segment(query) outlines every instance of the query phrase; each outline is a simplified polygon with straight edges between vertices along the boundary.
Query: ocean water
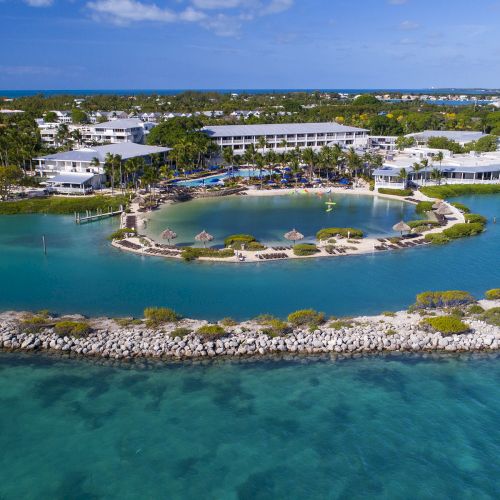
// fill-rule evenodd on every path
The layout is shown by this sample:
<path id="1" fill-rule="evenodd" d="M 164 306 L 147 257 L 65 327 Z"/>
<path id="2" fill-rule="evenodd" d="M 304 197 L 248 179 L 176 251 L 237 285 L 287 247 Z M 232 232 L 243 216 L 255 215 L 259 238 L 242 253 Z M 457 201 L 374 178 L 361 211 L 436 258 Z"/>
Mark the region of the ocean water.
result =
<path id="1" fill-rule="evenodd" d="M 414 205 L 393 200 L 360 195 L 340 194 L 318 196 L 304 193 L 300 188 L 298 194 L 256 197 L 248 196 L 237 196 L 221 198 L 196 199 L 188 202 L 166 206 L 149 217 L 145 233 L 161 242 L 161 232 L 167 227 L 172 228 L 178 236 L 174 243 L 181 245 L 195 245 L 194 236 L 204 229 L 214 236 L 213 245 L 222 245 L 224 238 L 232 234 L 251 234 L 264 243 L 286 245 L 291 244 L 284 239 L 284 233 L 295 228 L 305 236 L 304 242 L 314 242 L 317 231 L 326 227 L 353 227 L 363 230 L 367 237 L 394 234 L 391 227 L 401 220 L 419 219 Z M 331 212 L 326 212 L 327 207 L 325 203 L 330 201 L 336 203 Z"/>
<path id="2" fill-rule="evenodd" d="M 312 307 L 336 316 L 366 314 L 404 308 L 413 302 L 416 294 L 425 290 L 465 289 L 480 297 L 486 289 L 500 286 L 500 195 L 459 198 L 476 212 L 486 215 L 490 221 L 486 232 L 482 235 L 457 241 L 442 247 L 425 247 L 363 256 L 326 259 L 295 260 L 286 262 L 238 264 L 195 262 L 189 263 L 158 258 L 137 256 L 114 249 L 105 238 L 117 227 L 118 220 L 107 220 L 77 227 L 71 217 L 37 215 L 0 217 L 0 309 L 34 310 L 49 309 L 55 312 L 114 315 L 141 315 L 144 308 L 150 306 L 170 306 L 186 316 L 210 319 L 218 319 L 229 316 L 239 319 L 249 318 L 265 312 L 283 316 L 297 309 Z M 43 255 L 41 236 L 46 235 L 48 254 Z M 499 223 L 490 222 L 495 215 Z"/>
<path id="3" fill-rule="evenodd" d="M 448 357 L 390 356 L 338 361 L 303 359 L 292 362 L 279 361 L 201 365 L 158 365 L 145 369 L 130 365 L 111 367 L 93 365 L 89 362 L 0 353 L 0 499 L 9 500 L 206 498 L 210 499 L 372 499 L 443 498 L 484 500 L 500 498 L 500 437 L 500 360 L 498 356 Z"/>
<path id="4" fill-rule="evenodd" d="M 207 92 L 249 94 L 264 94 L 298 92 L 312 92 L 317 91 L 347 93 L 358 94 L 380 92 L 394 92 L 409 93 L 432 94 L 465 94 L 469 95 L 494 94 L 500 93 L 500 89 L 462 89 L 458 88 L 424 89 L 345 89 L 321 89 L 315 88 L 303 89 L 273 89 L 269 88 L 267 89 L 8 89 L 0 90 L 0 96 L 12 98 L 42 94 L 46 96 L 59 95 L 79 95 L 83 96 L 90 95 L 112 94 L 119 95 L 134 95 L 143 94 L 174 95 L 191 90 L 202 92 Z"/>

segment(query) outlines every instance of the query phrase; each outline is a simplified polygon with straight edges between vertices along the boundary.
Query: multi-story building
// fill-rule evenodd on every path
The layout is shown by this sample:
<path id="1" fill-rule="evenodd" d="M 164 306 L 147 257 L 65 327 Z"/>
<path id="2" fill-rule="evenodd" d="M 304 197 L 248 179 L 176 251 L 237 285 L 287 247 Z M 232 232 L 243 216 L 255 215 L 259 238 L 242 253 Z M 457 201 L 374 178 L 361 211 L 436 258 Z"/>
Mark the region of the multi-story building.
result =
<path id="1" fill-rule="evenodd" d="M 143 158 L 146 165 L 151 163 L 153 155 L 159 155 L 162 163 L 166 162 L 170 148 L 142 145 L 129 142 L 128 143 L 114 144 L 79 149 L 45 156 L 33 159 L 37 162 L 35 169 L 40 176 L 47 179 L 47 185 L 57 192 L 69 194 L 85 194 L 94 189 L 99 189 L 106 180 L 105 165 L 108 155 L 119 155 L 123 162 L 135 158 Z"/>
<path id="2" fill-rule="evenodd" d="M 482 132 L 470 131 L 453 131 L 431 130 L 426 130 L 424 131 L 405 135 L 408 137 L 413 137 L 417 145 L 426 146 L 430 138 L 445 138 L 456 142 L 463 146 L 464 145 L 478 140 L 486 135 Z"/>
<path id="3" fill-rule="evenodd" d="M 258 148 L 262 137 L 266 142 L 266 150 L 272 149 L 280 152 L 296 148 L 303 149 L 309 147 L 315 149 L 335 144 L 345 147 L 366 147 L 368 142 L 367 130 L 338 124 L 333 122 L 326 123 L 302 123 L 280 124 L 235 125 L 207 126 L 202 129 L 220 148 L 231 147 L 235 153 L 239 154 L 244 152 L 251 144 Z"/>

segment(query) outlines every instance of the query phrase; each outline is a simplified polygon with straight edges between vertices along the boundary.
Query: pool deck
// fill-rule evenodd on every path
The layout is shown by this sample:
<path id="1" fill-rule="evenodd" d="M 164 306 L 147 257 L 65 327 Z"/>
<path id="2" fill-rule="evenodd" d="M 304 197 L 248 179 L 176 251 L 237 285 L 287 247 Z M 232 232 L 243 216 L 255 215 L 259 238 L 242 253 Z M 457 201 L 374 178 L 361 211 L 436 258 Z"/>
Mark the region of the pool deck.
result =
<path id="1" fill-rule="evenodd" d="M 333 247 L 326 242 L 316 242 L 319 252 L 309 256 L 300 256 L 294 255 L 292 246 L 287 242 L 259 251 L 237 251 L 235 256 L 226 258 L 214 257 L 199 257 L 199 261 L 235 263 L 241 264 L 248 263 L 268 262 L 292 259 L 311 259 L 325 257 L 339 257 L 351 255 L 365 255 L 429 245 L 422 237 L 404 240 L 402 245 L 394 244 L 387 241 L 382 242 L 377 238 L 365 238 L 357 240 L 351 240 L 335 237 L 336 242 Z M 333 188 L 324 188 L 265 190 L 249 189 L 244 193 L 249 196 L 264 196 L 293 195 L 297 193 L 321 196 L 327 194 L 369 195 L 408 203 L 412 203 L 402 197 L 377 193 L 366 188 L 360 187 L 349 189 Z M 181 259 L 181 247 L 166 249 L 164 245 L 159 244 L 151 238 L 144 236 L 136 236 L 117 241 L 112 241 L 112 245 L 118 249 L 145 256 Z M 447 203 L 446 204 L 452 215 L 446 216 L 447 222 L 446 226 L 442 226 L 429 230 L 425 234 L 437 233 L 456 224 L 465 222 L 463 214 L 455 207 Z M 137 226 L 141 227 L 141 223 L 145 218 L 146 214 L 138 212 L 139 206 L 132 203 L 130 214 L 122 214 L 121 227 L 125 227 L 126 216 L 137 216 Z M 411 198 L 420 201 L 438 201 L 437 199 L 429 198 L 417 190 Z M 393 234 L 387 234 L 385 238 L 393 237 Z"/>

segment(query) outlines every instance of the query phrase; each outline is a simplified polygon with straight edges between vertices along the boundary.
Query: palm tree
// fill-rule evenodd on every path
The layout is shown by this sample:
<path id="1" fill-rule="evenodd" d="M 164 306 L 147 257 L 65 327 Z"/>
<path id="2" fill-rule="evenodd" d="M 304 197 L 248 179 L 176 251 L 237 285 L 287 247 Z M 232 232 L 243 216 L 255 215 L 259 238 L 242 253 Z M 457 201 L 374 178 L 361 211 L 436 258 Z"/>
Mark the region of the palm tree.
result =
<path id="1" fill-rule="evenodd" d="M 440 169 L 436 168 L 433 168 L 430 173 L 430 175 L 431 179 L 435 181 L 438 185 L 440 185 L 442 177 L 442 173 Z"/>
<path id="2" fill-rule="evenodd" d="M 113 160 L 113 155 L 109 153 L 107 153 L 105 157 L 104 168 L 104 170 L 107 176 L 111 178 L 111 186 L 112 194 L 114 194 L 115 167 L 115 163 Z"/>
<path id="3" fill-rule="evenodd" d="M 408 173 L 406 169 L 405 168 L 401 168 L 398 175 L 398 179 L 400 179 L 403 183 L 403 188 L 406 188 L 407 184 Z"/>
<path id="4" fill-rule="evenodd" d="M 233 149 L 230 147 L 225 147 L 222 152 L 223 159 L 229 171 L 232 168 L 234 164 L 234 159 L 235 157 Z"/>
<path id="5" fill-rule="evenodd" d="M 444 155 L 442 151 L 440 151 L 435 155 L 434 156 L 434 160 L 438 161 L 440 165 L 440 167 L 444 158 Z"/>
<path id="6" fill-rule="evenodd" d="M 264 154 L 265 151 L 268 146 L 268 145 L 264 136 L 260 136 L 257 142 L 257 148 L 261 150 L 261 154 Z"/>
<path id="7" fill-rule="evenodd" d="M 263 180 L 262 171 L 263 171 L 266 165 L 266 161 L 264 155 L 260 153 L 256 153 L 255 158 L 255 164 L 256 168 L 259 170 L 260 182 L 260 186 L 262 190 Z"/>
<path id="8" fill-rule="evenodd" d="M 305 148 L 302 152 L 302 159 L 307 166 L 308 166 L 309 172 L 309 177 L 311 181 L 312 181 L 314 170 L 314 168 L 316 164 L 318 159 L 317 155 L 312 148 L 308 147 L 309 148 Z"/>
<path id="9" fill-rule="evenodd" d="M 418 176 L 419 172 L 423 170 L 423 166 L 418 162 L 414 162 L 412 166 L 412 172 L 415 176 L 413 180 L 418 180 Z"/>
<path id="10" fill-rule="evenodd" d="M 90 166 L 97 167 L 97 170 L 100 166 L 100 162 L 99 158 L 95 157 L 93 157 L 90 163 Z M 99 186 L 101 189 L 101 177 L 100 172 L 99 175 Z M 97 171 L 99 172 L 99 170 Z"/>
<path id="11" fill-rule="evenodd" d="M 279 147 L 284 149 L 286 154 L 288 145 L 287 141 L 284 138 L 281 142 L 280 140 Z"/>
<path id="12" fill-rule="evenodd" d="M 250 144 L 246 149 L 243 155 L 243 158 L 246 163 L 246 164 L 251 165 L 253 169 L 255 166 L 255 159 L 256 153 L 257 153 L 254 145 Z"/>
<path id="13" fill-rule="evenodd" d="M 356 179 L 357 173 L 362 164 L 362 158 L 358 155 L 353 147 L 350 147 L 345 157 L 346 161 L 349 172 L 352 176 L 353 172 Z"/>

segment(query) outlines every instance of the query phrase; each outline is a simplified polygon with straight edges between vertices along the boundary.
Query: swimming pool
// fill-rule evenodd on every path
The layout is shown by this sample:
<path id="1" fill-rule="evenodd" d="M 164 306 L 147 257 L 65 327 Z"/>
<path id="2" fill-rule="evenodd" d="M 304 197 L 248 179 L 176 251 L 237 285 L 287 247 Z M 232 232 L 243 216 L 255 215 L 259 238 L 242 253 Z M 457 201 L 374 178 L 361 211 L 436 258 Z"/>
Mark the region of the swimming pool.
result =
<path id="1" fill-rule="evenodd" d="M 176 182 L 176 185 L 180 186 L 189 187 L 195 187 L 215 185 L 219 184 L 225 179 L 232 177 L 242 177 L 247 178 L 256 177 L 260 177 L 260 172 L 256 169 L 246 168 L 237 170 L 231 173 L 218 174 L 200 179 L 187 180 Z M 263 170 L 262 173 L 263 176 L 269 175 L 272 172 L 268 170 Z"/>

